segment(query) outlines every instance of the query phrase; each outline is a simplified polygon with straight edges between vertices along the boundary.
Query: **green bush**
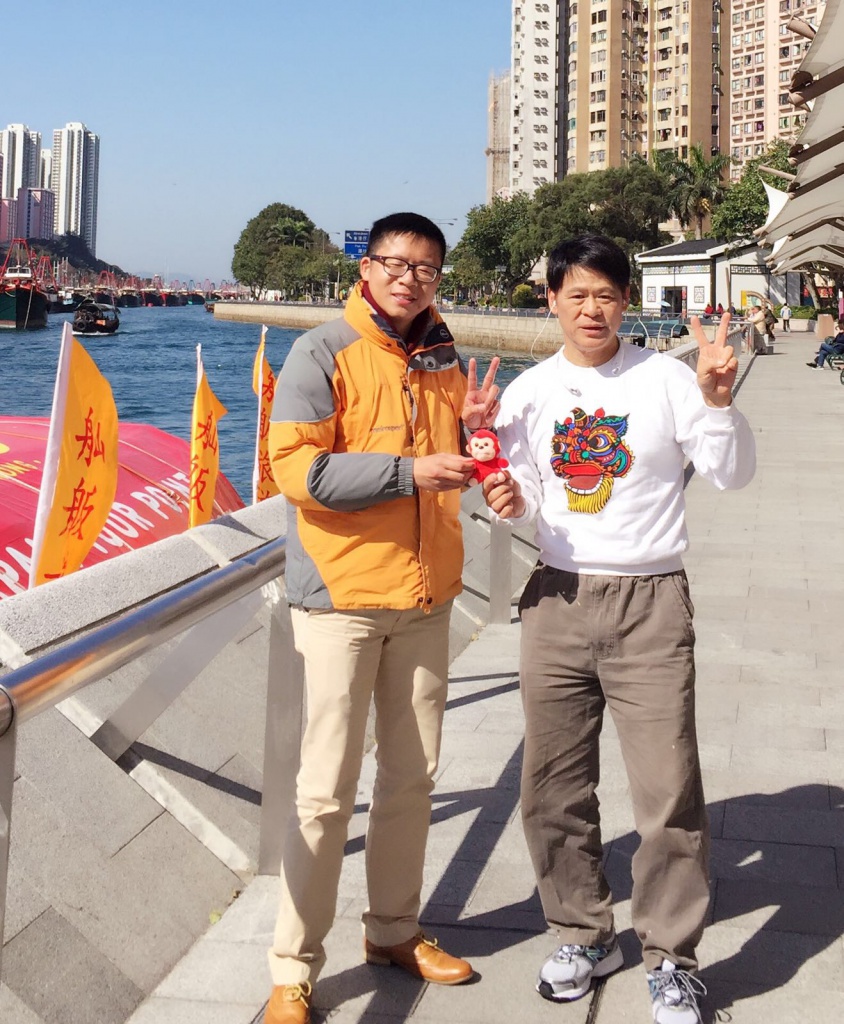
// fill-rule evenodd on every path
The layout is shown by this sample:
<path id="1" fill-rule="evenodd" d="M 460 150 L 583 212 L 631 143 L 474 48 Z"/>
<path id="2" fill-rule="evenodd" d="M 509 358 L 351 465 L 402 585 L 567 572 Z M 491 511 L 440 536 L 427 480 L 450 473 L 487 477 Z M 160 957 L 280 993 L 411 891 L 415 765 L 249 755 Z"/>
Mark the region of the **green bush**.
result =
<path id="1" fill-rule="evenodd" d="M 810 305 L 800 305 L 792 307 L 792 315 L 793 319 L 805 320 L 816 319 L 817 315 L 817 311 L 815 307 Z"/>
<path id="2" fill-rule="evenodd" d="M 536 308 L 540 303 L 530 286 L 526 284 L 519 284 L 513 291 L 513 296 L 512 303 L 514 308 Z"/>

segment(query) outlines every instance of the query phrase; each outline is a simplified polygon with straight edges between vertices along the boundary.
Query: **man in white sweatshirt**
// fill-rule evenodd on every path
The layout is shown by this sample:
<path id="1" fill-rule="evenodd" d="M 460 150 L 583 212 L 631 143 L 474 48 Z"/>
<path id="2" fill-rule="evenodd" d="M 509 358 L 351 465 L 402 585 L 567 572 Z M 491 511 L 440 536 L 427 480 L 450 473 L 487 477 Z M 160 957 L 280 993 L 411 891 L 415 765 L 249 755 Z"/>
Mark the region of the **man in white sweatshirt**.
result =
<path id="1" fill-rule="evenodd" d="M 501 450 L 511 467 L 483 482 L 488 505 L 500 518 L 519 526 L 535 523 L 540 559 L 520 601 L 522 628 L 521 681 L 526 723 L 521 812 L 545 915 L 562 944 L 541 968 L 536 989 L 546 998 L 565 1002 L 587 994 L 592 978 L 603 977 L 623 965 L 614 927 L 611 893 L 603 872 L 597 788 L 599 776 L 598 744 L 604 708 L 608 704 L 622 746 L 640 844 L 633 860 L 632 922 L 641 941 L 656 1024 L 699 1024 L 697 953 L 708 905 L 708 828 L 695 731 L 693 608 L 681 558 L 689 543 L 684 520 L 684 467 L 686 460 L 720 489 L 746 486 L 755 470 L 755 445 L 748 423 L 731 400 L 738 362 L 726 342 L 729 314 L 721 319 L 714 343 L 708 342 L 697 319 L 692 322 L 699 349 L 696 373 L 679 360 L 620 342 L 616 335 L 629 299 L 630 266 L 623 251 L 606 237 L 581 235 L 554 248 L 548 263 L 549 305 L 561 324 L 565 344 L 555 356 L 520 375 L 504 392 L 498 426 Z"/>

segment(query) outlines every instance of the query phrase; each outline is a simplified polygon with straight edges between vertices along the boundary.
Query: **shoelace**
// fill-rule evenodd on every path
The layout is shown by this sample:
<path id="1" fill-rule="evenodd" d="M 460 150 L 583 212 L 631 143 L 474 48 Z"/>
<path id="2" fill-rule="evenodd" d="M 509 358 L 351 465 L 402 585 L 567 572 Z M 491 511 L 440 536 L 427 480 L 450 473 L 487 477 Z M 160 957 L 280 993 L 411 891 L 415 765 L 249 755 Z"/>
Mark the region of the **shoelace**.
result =
<path id="1" fill-rule="evenodd" d="M 672 971 L 655 971 L 648 976 L 652 986 L 652 991 L 654 998 L 658 995 L 662 998 L 666 1005 L 675 1008 L 691 1008 L 695 1010 L 699 1021 L 701 1020 L 698 1004 L 698 999 L 707 994 L 706 986 L 695 976 L 684 970 L 676 968 Z M 670 990 L 675 989 L 676 994 Z"/>
<path id="2" fill-rule="evenodd" d="M 287 986 L 284 996 L 284 1001 L 292 1002 L 299 1001 L 306 1002 L 311 996 L 312 990 L 312 986 L 310 982 L 305 981 L 304 983 Z"/>
<path id="3" fill-rule="evenodd" d="M 555 959 L 564 962 L 571 962 L 576 956 L 586 956 L 590 959 L 596 959 L 588 956 L 588 952 L 590 948 L 598 949 L 598 947 L 589 947 L 582 945 L 567 944 L 560 947 L 555 954 Z"/>
<path id="4" fill-rule="evenodd" d="M 423 932 L 419 932 L 416 937 L 420 942 L 425 944 L 433 948 L 438 948 L 438 942 L 437 938 L 429 938 L 425 936 Z"/>

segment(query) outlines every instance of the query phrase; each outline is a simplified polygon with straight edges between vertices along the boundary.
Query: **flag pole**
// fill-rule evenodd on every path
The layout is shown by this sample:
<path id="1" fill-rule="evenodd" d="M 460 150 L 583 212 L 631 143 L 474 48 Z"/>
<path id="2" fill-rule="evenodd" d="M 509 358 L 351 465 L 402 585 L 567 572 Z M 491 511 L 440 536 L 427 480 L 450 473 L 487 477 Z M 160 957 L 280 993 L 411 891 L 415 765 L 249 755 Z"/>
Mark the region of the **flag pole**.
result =
<path id="1" fill-rule="evenodd" d="M 32 567 L 30 571 L 29 588 L 35 587 L 36 570 L 42 549 L 48 520 L 54 498 L 65 418 L 70 362 L 73 339 L 71 325 L 66 321 L 63 327 L 50 421 L 33 533 L 32 552 Z"/>

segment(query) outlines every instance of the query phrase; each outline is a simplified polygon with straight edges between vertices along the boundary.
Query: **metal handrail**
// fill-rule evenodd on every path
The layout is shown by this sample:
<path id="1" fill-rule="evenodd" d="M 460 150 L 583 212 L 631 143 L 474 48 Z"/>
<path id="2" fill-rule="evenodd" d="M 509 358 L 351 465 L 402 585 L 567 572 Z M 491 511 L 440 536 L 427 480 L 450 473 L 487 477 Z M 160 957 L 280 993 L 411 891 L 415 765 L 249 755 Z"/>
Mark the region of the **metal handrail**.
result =
<path id="1" fill-rule="evenodd" d="M 87 685 L 101 679 L 219 610 L 228 606 L 283 573 L 286 539 L 280 538 L 269 542 L 229 564 L 192 581 L 58 649 L 39 657 L 31 663 L 13 670 L 0 678 L 0 691 L 7 699 L 0 708 L 0 737 L 6 733 L 14 720 L 22 722 L 63 700 Z"/>

